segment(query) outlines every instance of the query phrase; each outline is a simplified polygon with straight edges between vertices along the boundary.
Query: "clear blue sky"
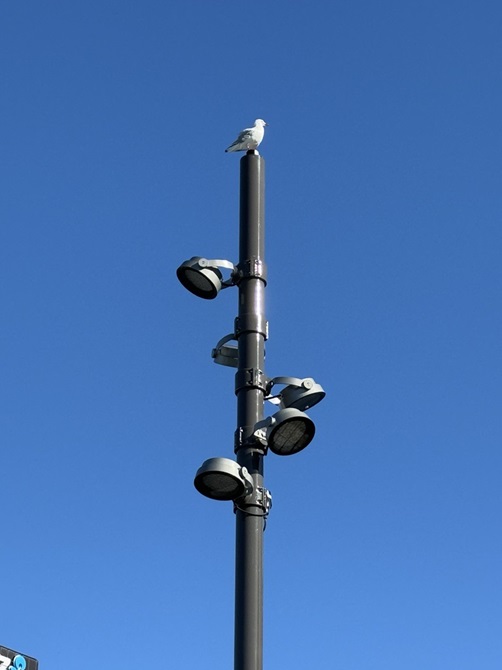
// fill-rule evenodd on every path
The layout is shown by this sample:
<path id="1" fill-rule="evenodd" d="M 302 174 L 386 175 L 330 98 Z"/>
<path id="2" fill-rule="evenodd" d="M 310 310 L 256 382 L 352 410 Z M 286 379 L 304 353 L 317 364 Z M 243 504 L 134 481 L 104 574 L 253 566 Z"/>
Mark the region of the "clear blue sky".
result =
<path id="1" fill-rule="evenodd" d="M 238 131 L 260 116 L 270 124 L 260 150 L 267 167 L 268 375 L 314 376 L 329 394 L 310 414 L 318 427 L 314 442 L 298 456 L 266 458 L 266 483 L 275 500 L 265 536 L 265 668 L 272 670 L 498 670 L 502 667 L 501 482 L 502 465 L 501 232 L 502 7 L 497 0 L 295 2 L 59 0 L 0 1 L 0 202 L 1 370 L 0 424 L 2 495 L 0 514 L 2 533 L 0 643 L 39 658 L 41 670 L 105 668 L 232 668 L 233 655 L 234 518 L 230 504 L 206 500 L 193 489 L 193 474 L 206 457 L 232 456 L 235 415 L 233 371 L 213 364 L 210 349 L 233 328 L 237 294 L 229 289 L 213 301 L 197 300 L 176 282 L 175 267 L 193 255 L 237 260 L 239 156 L 223 153 Z"/>

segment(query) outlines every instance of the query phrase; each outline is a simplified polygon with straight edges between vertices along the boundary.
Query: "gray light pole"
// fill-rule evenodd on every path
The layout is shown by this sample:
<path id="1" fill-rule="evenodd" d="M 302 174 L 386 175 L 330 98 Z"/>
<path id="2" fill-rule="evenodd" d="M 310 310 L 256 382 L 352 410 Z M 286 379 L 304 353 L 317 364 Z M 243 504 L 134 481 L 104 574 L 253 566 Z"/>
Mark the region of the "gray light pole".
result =
<path id="1" fill-rule="evenodd" d="M 266 383 L 264 371 L 264 344 L 267 334 L 267 324 L 265 316 L 265 293 L 266 275 L 264 259 L 264 186 L 265 160 L 259 155 L 249 151 L 240 161 L 240 228 L 238 273 L 239 303 L 239 313 L 235 325 L 235 333 L 238 343 L 238 365 L 235 388 L 237 396 L 237 425 L 235 448 L 238 463 L 247 469 L 253 480 L 253 492 L 236 506 L 236 538 L 235 649 L 234 670 L 262 670 L 263 608 L 263 542 L 265 490 L 263 484 L 263 447 L 254 440 L 255 424 L 263 419 L 263 412 Z"/>
<path id="2" fill-rule="evenodd" d="M 264 190 L 265 162 L 257 151 L 248 151 L 240 160 L 240 205 L 239 260 L 237 266 L 228 260 L 208 259 L 196 256 L 182 263 L 177 270 L 178 279 L 192 294 L 205 299 L 214 299 L 223 288 L 238 286 L 239 306 L 233 332 L 221 339 L 213 350 L 212 356 L 216 363 L 235 368 L 235 391 L 237 398 L 237 426 L 234 443 L 236 459 L 212 458 L 205 461 L 196 473 L 194 484 L 199 492 L 211 499 L 233 501 L 236 523 L 235 616 L 234 670 L 263 670 L 263 533 L 267 516 L 271 506 L 271 496 L 264 486 L 263 459 L 268 450 L 279 455 L 289 455 L 299 452 L 311 442 L 315 432 L 314 424 L 304 411 L 324 399 L 325 391 L 311 378 L 279 377 L 267 378 L 264 371 L 264 344 L 269 332 L 265 312 L 266 269 L 264 259 Z M 280 407 L 272 417 L 264 418 L 264 400 Z M 223 280 L 222 269 L 231 272 L 229 279 Z M 271 393 L 277 385 L 285 386 L 278 394 Z"/>

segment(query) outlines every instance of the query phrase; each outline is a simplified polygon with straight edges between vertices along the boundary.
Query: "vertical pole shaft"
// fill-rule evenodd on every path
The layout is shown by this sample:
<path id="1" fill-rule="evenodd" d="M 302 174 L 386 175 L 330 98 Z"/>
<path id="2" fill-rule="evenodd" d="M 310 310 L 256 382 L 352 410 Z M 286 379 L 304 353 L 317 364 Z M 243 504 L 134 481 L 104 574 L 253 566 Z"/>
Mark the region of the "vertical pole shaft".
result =
<path id="1" fill-rule="evenodd" d="M 254 491 L 236 506 L 235 641 L 234 670 L 262 670 L 263 642 L 263 455 L 252 439 L 254 424 L 263 418 L 264 392 L 264 344 L 267 331 L 265 315 L 264 212 L 264 182 L 265 162 L 258 153 L 249 152 L 241 158 L 240 187 L 239 285 L 239 308 L 235 331 L 238 342 L 238 369 L 236 375 L 237 415 L 236 450 L 238 463 L 247 469 L 253 479 Z"/>

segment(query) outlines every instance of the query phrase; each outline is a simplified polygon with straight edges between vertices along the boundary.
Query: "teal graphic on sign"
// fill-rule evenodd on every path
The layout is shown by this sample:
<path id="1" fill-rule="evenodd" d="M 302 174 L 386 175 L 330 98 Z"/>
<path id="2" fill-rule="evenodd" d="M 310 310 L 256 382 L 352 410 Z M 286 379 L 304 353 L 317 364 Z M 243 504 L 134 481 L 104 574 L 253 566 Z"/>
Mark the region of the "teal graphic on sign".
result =
<path id="1" fill-rule="evenodd" d="M 13 659 L 3 655 L 0 655 L 0 670 L 26 670 L 26 660 L 21 654 L 16 654 Z"/>
<path id="2" fill-rule="evenodd" d="M 0 646 L 0 670 L 38 670 L 38 661 L 35 659 L 24 654 L 19 653 L 6 647 Z"/>

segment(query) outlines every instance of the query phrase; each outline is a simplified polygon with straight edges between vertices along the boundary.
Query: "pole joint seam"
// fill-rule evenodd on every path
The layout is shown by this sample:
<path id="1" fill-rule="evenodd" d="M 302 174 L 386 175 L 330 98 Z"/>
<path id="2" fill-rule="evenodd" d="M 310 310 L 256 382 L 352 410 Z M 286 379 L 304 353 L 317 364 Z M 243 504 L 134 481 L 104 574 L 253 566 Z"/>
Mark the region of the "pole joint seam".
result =
<path id="1" fill-rule="evenodd" d="M 268 323 L 264 314 L 248 313 L 246 314 L 241 314 L 235 318 L 234 325 L 235 337 L 238 338 L 241 334 L 253 332 L 257 333 L 263 336 L 265 340 L 268 339 L 269 332 Z"/>

